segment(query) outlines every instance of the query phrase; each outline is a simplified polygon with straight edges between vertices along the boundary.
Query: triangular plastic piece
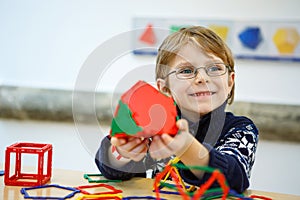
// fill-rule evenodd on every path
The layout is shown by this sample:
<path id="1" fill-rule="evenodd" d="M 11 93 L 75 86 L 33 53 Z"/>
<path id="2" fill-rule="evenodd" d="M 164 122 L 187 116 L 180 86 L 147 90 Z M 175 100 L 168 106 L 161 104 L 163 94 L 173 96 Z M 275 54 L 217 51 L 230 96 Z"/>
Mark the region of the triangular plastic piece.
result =
<path id="1" fill-rule="evenodd" d="M 139 39 L 143 42 L 150 45 L 154 45 L 156 43 L 156 39 L 155 34 L 153 30 L 153 28 L 151 24 L 148 24 L 145 30 L 142 34 Z"/>
<path id="2" fill-rule="evenodd" d="M 119 101 L 119 103 L 117 111 L 117 115 L 113 118 L 111 126 L 112 127 L 111 131 L 111 135 L 114 136 L 118 133 L 125 133 L 128 135 L 134 135 L 138 132 L 142 131 L 143 130 L 141 127 L 137 126 L 135 122 L 132 118 L 132 113 L 127 105 L 125 104 L 121 101 Z"/>

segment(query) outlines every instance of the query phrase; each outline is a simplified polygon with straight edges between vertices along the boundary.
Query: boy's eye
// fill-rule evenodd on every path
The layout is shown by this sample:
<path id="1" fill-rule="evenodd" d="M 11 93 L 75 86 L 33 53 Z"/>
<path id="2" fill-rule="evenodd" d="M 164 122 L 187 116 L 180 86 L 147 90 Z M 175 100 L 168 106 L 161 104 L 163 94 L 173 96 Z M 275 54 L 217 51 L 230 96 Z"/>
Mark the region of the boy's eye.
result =
<path id="1" fill-rule="evenodd" d="M 210 72 L 216 72 L 222 70 L 222 67 L 220 67 L 216 65 L 212 65 L 212 66 L 207 67 L 207 71 Z"/>
<path id="2" fill-rule="evenodd" d="M 194 69 L 190 67 L 186 67 L 186 68 L 181 69 L 177 72 L 180 74 L 190 74 L 194 73 Z"/>

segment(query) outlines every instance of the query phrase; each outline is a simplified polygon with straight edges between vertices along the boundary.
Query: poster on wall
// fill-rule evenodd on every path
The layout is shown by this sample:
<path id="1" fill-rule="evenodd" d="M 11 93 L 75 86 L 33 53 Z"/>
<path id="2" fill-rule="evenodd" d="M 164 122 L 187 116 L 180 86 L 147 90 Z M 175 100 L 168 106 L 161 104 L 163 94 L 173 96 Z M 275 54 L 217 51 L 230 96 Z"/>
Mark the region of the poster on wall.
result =
<path id="1" fill-rule="evenodd" d="M 220 20 L 183 19 L 161 18 L 151 18 L 142 17 L 133 19 L 133 29 L 135 29 L 132 36 L 133 53 L 136 55 L 156 55 L 159 46 L 167 35 L 180 29 L 180 28 L 195 25 L 203 26 L 211 29 L 217 33 L 227 44 L 231 49 L 236 58 L 245 59 L 272 60 L 280 60 L 300 62 L 300 21 L 254 21 Z"/>

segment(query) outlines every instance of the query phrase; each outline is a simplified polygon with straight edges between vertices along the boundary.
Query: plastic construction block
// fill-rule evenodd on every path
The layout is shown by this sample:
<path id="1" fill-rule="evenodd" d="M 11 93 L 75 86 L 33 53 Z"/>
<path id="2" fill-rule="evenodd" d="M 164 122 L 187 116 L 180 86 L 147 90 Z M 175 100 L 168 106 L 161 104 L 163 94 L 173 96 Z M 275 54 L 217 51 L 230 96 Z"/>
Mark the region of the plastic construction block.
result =
<path id="1" fill-rule="evenodd" d="M 153 28 L 152 24 L 148 24 L 144 31 L 140 37 L 139 39 L 140 41 L 152 46 L 153 45 L 156 43 L 156 38 Z"/>
<path id="2" fill-rule="evenodd" d="M 211 25 L 208 27 L 216 33 L 225 41 L 227 40 L 229 29 L 227 26 L 216 25 L 212 24 L 214 25 Z"/>
<path id="3" fill-rule="evenodd" d="M 100 179 L 96 180 L 91 178 L 94 177 L 103 177 L 103 175 L 101 174 L 84 174 L 84 178 L 87 179 L 89 183 L 101 183 L 116 182 L 122 182 L 122 180 L 106 179 Z"/>
<path id="4" fill-rule="evenodd" d="M 154 189 L 156 194 L 156 198 L 159 199 L 160 190 L 162 186 L 166 187 L 170 187 L 170 189 L 175 189 L 181 195 L 183 199 L 190 199 L 191 196 L 193 200 L 194 199 L 199 199 L 205 195 L 209 193 L 215 192 L 215 189 L 209 189 L 214 182 L 217 181 L 221 188 L 217 188 L 218 192 L 222 192 L 221 195 L 219 193 L 217 197 L 221 197 L 225 200 L 228 195 L 230 189 L 228 185 L 224 175 L 217 169 L 205 166 L 186 166 L 180 163 L 178 163 L 179 159 L 175 157 L 175 159 L 170 161 L 163 171 L 157 174 L 154 183 Z M 212 174 L 210 178 L 203 184 L 199 188 L 195 190 L 195 188 L 191 189 L 187 189 L 177 169 L 189 170 L 193 169 L 197 170 L 201 170 Z M 176 187 L 170 184 L 165 184 L 164 181 L 168 179 L 170 176 L 174 182 Z"/>
<path id="5" fill-rule="evenodd" d="M 0 170 L 0 176 L 3 176 L 5 172 L 3 171 L 5 170 Z"/>
<path id="6" fill-rule="evenodd" d="M 74 196 L 75 194 L 80 192 L 80 191 L 76 189 L 71 187 L 67 187 L 55 184 L 50 184 L 48 185 L 38 186 L 27 188 L 22 188 L 20 191 L 24 196 L 25 199 L 55 199 L 60 200 L 70 198 Z M 35 196 L 29 195 L 27 191 L 32 190 L 37 190 L 44 189 L 46 190 L 48 188 L 57 188 L 57 189 L 70 191 L 70 193 L 65 196 Z M 46 191 L 45 193 L 47 193 Z"/>
<path id="7" fill-rule="evenodd" d="M 157 134 L 167 133 L 171 135 L 177 134 L 178 130 L 176 123 L 178 118 L 177 113 L 176 104 L 172 98 L 165 95 L 149 84 L 143 81 L 139 81 L 122 95 L 118 105 L 115 112 L 114 117 L 112 121 L 110 135 L 117 137 L 126 137 L 130 136 L 139 137 L 150 137 Z"/>
<path id="8" fill-rule="evenodd" d="M 21 143 L 16 143 L 6 148 L 5 161 L 5 172 L 4 179 L 5 185 L 20 186 L 37 186 L 46 184 L 51 178 L 52 170 L 52 144 L 47 144 L 31 143 L 19 142 Z M 33 173 L 26 173 L 22 168 L 22 155 L 26 154 L 38 155 L 36 173 L 32 172 Z M 15 156 L 15 164 L 12 163 L 12 156 Z M 10 170 L 12 166 L 15 170 Z M 46 167 L 43 166 L 46 162 Z"/>
<path id="9" fill-rule="evenodd" d="M 123 199 L 121 194 L 102 194 L 100 195 L 83 195 L 77 198 L 76 200 L 121 200 Z"/>
<path id="10" fill-rule="evenodd" d="M 259 27 L 248 27 L 239 34 L 239 38 L 242 43 L 244 47 L 254 50 L 257 49 L 258 45 L 263 41 L 261 31 Z"/>
<path id="11" fill-rule="evenodd" d="M 292 54 L 298 45 L 299 41 L 300 41 L 300 37 L 298 33 L 296 28 L 279 28 L 275 33 L 273 37 L 273 41 L 279 52 L 279 53 L 286 54 Z"/>
<path id="12" fill-rule="evenodd" d="M 168 28 L 170 29 L 170 34 L 178 31 L 182 28 L 187 27 L 189 26 L 186 25 L 172 25 Z"/>
<path id="13" fill-rule="evenodd" d="M 81 193 L 88 195 L 95 195 L 112 194 L 116 194 L 121 193 L 124 191 L 115 188 L 115 187 L 112 186 L 107 184 L 101 183 L 100 184 L 86 185 L 76 187 L 76 189 L 80 190 Z M 104 188 L 108 190 L 106 191 L 99 192 L 93 193 L 91 193 L 85 190 L 85 189 L 89 189 L 87 188 Z"/>
<path id="14" fill-rule="evenodd" d="M 151 196 L 129 196 L 127 197 L 123 197 L 123 199 L 121 200 L 125 200 L 138 199 L 154 199 L 154 200 L 158 198 Z M 167 199 L 161 198 L 158 199 L 162 200 L 166 200 Z"/>

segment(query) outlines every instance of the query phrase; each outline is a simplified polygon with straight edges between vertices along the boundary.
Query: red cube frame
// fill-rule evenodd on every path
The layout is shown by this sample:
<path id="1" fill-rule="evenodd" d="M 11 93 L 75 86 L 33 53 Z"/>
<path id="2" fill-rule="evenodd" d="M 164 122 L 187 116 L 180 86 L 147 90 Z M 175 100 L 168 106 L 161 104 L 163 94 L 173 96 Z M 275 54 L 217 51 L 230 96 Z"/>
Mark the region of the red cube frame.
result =
<path id="1" fill-rule="evenodd" d="M 52 144 L 47 144 L 33 143 L 19 142 L 21 143 L 16 143 L 6 148 L 5 163 L 5 170 L 4 179 L 5 185 L 18 186 L 38 186 L 46 184 L 51 178 L 52 172 Z M 26 173 L 22 172 L 22 154 L 38 154 L 37 173 Z M 15 153 L 15 158 L 14 173 L 10 175 L 11 155 L 13 153 Z M 45 174 L 44 171 L 44 160 L 47 153 L 47 165 L 45 169 Z"/>

